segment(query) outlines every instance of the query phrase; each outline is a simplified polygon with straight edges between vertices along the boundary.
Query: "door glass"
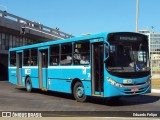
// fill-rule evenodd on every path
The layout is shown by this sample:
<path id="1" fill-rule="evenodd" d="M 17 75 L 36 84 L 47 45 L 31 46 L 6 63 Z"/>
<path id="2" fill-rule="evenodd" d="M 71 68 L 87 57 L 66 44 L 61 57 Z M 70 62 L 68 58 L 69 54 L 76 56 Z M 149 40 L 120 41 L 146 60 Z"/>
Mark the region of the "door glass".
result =
<path id="1" fill-rule="evenodd" d="M 43 51 L 42 52 L 42 68 L 47 68 L 48 66 L 48 52 L 49 51 L 45 50 Z"/>
<path id="2" fill-rule="evenodd" d="M 92 85 L 94 94 L 95 92 L 99 92 L 95 94 L 101 94 L 102 91 L 103 93 L 103 81 L 104 69 L 103 71 L 104 67 L 103 68 L 104 64 L 103 63 L 104 59 L 104 47 L 103 43 L 96 43 L 92 45 Z"/>

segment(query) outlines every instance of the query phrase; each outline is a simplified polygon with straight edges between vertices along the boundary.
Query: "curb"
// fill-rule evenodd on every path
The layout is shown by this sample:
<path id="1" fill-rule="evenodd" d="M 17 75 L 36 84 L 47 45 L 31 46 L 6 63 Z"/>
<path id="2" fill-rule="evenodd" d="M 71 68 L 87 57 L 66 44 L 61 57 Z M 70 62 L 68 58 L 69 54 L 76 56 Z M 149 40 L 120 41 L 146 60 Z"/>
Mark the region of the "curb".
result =
<path id="1" fill-rule="evenodd" d="M 160 89 L 153 89 L 152 88 L 151 93 L 160 93 Z"/>

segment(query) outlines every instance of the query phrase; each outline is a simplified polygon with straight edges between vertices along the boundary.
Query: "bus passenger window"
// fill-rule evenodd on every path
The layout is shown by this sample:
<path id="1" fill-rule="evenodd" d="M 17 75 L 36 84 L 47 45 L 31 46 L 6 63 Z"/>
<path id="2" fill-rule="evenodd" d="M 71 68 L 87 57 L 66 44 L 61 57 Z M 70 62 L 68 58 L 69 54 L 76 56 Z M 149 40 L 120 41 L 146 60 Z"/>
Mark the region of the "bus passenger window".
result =
<path id="1" fill-rule="evenodd" d="M 89 64 L 89 59 L 88 59 L 84 56 L 82 56 L 80 62 L 80 64 Z"/>
<path id="2" fill-rule="evenodd" d="M 36 48 L 32 49 L 31 50 L 31 54 L 30 65 L 33 66 L 37 66 L 37 56 L 38 58 L 37 53 L 37 48 L 35 49 Z"/>
<path id="3" fill-rule="evenodd" d="M 67 65 L 72 64 L 72 43 L 68 43 L 66 44 L 62 44 L 61 49 L 61 59 L 60 64 L 63 65 Z"/>
<path id="4" fill-rule="evenodd" d="M 59 63 L 59 45 L 54 45 L 50 47 L 50 66 L 58 65 Z"/>
<path id="5" fill-rule="evenodd" d="M 16 52 L 10 52 L 10 65 L 11 67 L 16 66 Z"/>
<path id="6" fill-rule="evenodd" d="M 89 64 L 90 62 L 90 45 L 89 41 L 84 41 L 82 42 L 76 42 L 74 45 L 74 49 L 73 60 L 74 58 L 73 62 L 74 60 L 74 64 Z"/>
<path id="7" fill-rule="evenodd" d="M 30 64 L 30 50 L 29 49 L 25 50 L 24 50 L 23 54 L 24 52 L 23 62 L 24 67 L 25 66 L 29 66 Z"/>

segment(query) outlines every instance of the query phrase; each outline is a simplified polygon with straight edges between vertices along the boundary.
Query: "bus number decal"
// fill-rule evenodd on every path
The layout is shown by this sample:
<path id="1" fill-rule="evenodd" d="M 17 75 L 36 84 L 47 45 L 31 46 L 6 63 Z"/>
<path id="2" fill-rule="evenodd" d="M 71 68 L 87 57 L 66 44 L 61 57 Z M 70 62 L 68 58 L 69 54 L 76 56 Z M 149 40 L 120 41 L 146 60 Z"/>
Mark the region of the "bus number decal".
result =
<path id="1" fill-rule="evenodd" d="M 90 73 L 88 73 L 88 77 L 90 80 Z"/>
<path id="2" fill-rule="evenodd" d="M 85 66 L 82 70 L 82 74 L 86 74 L 86 69 Z"/>
<path id="3" fill-rule="evenodd" d="M 129 84 L 132 83 L 132 80 L 130 79 L 127 79 L 123 80 L 124 85 L 125 84 Z"/>
<path id="4" fill-rule="evenodd" d="M 25 74 L 31 74 L 31 70 L 29 69 L 25 69 Z"/>

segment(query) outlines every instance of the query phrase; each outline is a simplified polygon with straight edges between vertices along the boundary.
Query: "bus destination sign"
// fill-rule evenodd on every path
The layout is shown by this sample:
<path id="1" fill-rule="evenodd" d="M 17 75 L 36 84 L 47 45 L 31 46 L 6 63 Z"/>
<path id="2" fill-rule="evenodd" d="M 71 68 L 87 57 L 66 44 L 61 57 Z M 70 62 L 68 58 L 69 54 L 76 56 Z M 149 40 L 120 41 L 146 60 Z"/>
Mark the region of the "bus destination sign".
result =
<path id="1" fill-rule="evenodd" d="M 124 36 L 120 36 L 120 38 L 118 39 L 123 40 L 136 41 L 139 39 L 136 37 L 132 37 Z"/>
<path id="2" fill-rule="evenodd" d="M 127 36 L 123 35 L 115 35 L 113 39 L 116 41 L 122 41 L 135 42 L 140 41 L 138 42 L 143 41 L 143 38 L 140 36 L 133 36 L 125 35 Z"/>

